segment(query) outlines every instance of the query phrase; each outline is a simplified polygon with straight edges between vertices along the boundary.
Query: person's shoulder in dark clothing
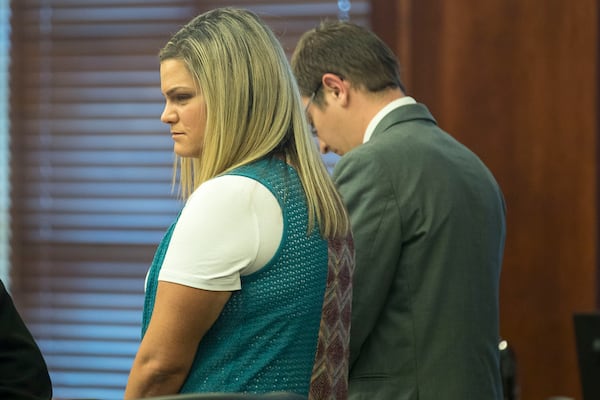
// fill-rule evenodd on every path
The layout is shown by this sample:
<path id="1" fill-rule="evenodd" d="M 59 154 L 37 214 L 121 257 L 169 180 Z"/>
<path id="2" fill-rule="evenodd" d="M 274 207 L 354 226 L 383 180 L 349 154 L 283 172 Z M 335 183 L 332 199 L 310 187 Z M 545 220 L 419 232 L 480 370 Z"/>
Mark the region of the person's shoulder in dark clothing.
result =
<path id="1" fill-rule="evenodd" d="M 0 279 L 0 399 L 21 400 L 47 400 L 52 398 L 52 387 L 46 363 L 36 342 L 15 307 L 12 298 Z"/>

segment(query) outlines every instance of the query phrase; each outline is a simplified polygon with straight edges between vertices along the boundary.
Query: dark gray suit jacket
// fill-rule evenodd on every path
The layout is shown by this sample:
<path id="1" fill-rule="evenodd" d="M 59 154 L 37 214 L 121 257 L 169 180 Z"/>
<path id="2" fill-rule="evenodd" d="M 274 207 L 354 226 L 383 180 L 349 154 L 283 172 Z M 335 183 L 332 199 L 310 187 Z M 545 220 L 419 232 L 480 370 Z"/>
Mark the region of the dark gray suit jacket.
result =
<path id="1" fill-rule="evenodd" d="M 502 398 L 499 365 L 499 281 L 505 237 L 505 207 L 502 193 L 492 174 L 475 154 L 440 129 L 424 104 L 401 106 L 389 114 L 379 123 L 369 141 L 343 156 L 334 168 L 334 179 L 349 210 L 356 248 L 353 309 L 351 332 L 350 399 L 382 400 L 496 400 Z"/>

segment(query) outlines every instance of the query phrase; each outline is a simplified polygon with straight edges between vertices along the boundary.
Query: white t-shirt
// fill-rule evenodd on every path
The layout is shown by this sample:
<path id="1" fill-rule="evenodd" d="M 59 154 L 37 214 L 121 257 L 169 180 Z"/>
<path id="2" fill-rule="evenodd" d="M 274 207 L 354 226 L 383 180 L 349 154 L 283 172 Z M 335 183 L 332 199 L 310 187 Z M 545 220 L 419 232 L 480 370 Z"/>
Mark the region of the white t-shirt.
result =
<path id="1" fill-rule="evenodd" d="M 233 175 L 226 175 L 211 179 L 198 187 L 186 202 L 172 235 L 158 279 L 201 289 L 219 291 L 232 291 L 241 289 L 240 276 L 247 275 L 260 269 L 270 261 L 279 247 L 283 231 L 283 222 L 282 211 L 277 200 L 269 190 L 254 179 Z"/>

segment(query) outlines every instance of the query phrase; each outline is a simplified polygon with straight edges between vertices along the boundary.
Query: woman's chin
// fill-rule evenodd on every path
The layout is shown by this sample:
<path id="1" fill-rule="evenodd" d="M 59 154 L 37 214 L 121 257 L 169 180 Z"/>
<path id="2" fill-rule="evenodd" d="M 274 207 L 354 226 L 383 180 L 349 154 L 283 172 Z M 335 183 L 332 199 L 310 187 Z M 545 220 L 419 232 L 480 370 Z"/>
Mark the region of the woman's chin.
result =
<path id="1" fill-rule="evenodd" d="M 180 157 L 187 158 L 198 158 L 200 155 L 200 151 L 199 151 L 175 144 L 173 150 L 176 155 Z"/>

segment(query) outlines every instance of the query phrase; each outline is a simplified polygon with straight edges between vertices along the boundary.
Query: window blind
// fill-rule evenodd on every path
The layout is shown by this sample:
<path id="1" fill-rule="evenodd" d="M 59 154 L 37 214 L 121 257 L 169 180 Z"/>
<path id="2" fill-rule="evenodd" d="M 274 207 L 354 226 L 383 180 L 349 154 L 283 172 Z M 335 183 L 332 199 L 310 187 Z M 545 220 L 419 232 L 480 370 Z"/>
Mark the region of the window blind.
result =
<path id="1" fill-rule="evenodd" d="M 231 5 L 249 8 L 260 14 L 279 36 L 286 51 L 291 54 L 300 33 L 313 27 L 323 18 L 337 18 L 338 10 L 336 1 L 272 1 L 96 0 L 21 0 L 12 2 L 11 62 L 10 66 L 11 264 L 12 292 L 20 312 L 39 344 L 48 363 L 56 399 L 83 398 L 110 399 L 122 398 L 127 376 L 139 344 L 144 278 L 158 243 L 181 206 L 171 192 L 172 144 L 168 128 L 158 120 L 163 107 L 156 54 L 171 34 L 198 13 L 217 7 Z M 369 2 L 353 1 L 349 18 L 359 23 L 368 24 Z"/>
<path id="2" fill-rule="evenodd" d="M 9 217 L 9 173 L 8 169 L 9 165 L 9 140 L 8 97 L 9 33 L 9 20 L 10 8 L 7 0 L 0 0 L 0 278 L 10 290 L 9 271 L 8 272 L 9 259 L 9 251 L 8 244 L 10 215 Z"/>

